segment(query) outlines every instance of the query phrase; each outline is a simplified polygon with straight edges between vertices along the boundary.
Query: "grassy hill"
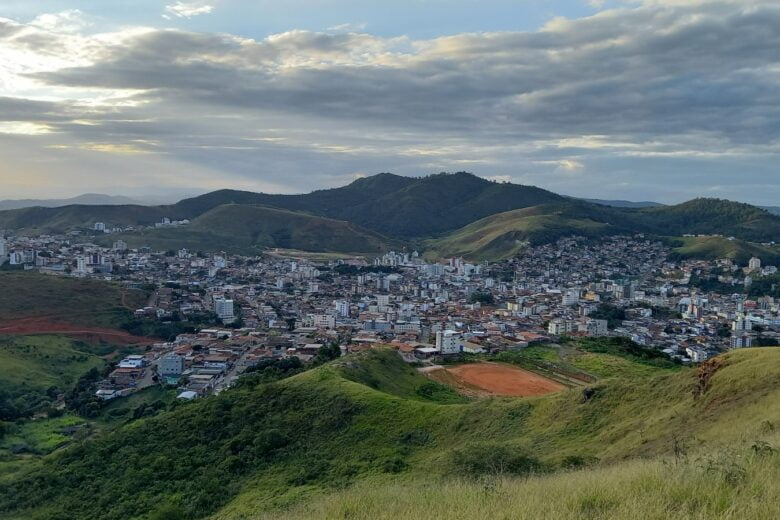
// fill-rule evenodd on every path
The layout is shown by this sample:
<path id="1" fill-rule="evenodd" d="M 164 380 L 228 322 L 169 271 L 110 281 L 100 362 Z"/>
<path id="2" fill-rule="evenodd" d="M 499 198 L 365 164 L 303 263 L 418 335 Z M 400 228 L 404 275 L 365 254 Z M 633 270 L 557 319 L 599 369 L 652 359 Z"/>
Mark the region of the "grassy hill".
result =
<path id="1" fill-rule="evenodd" d="M 28 318 L 41 318 L 56 323 L 66 323 L 88 327 L 103 327 L 116 328 L 132 318 L 131 310 L 142 306 L 147 296 L 143 291 L 133 290 L 124 291 L 119 285 L 102 281 L 43 275 L 35 273 L 12 271 L 0 272 L 0 320 L 0 326 L 11 324 L 17 320 Z"/>
<path id="2" fill-rule="evenodd" d="M 757 242 L 771 241 L 780 239 L 780 218 L 763 209 L 746 204 L 719 199 L 699 198 L 678 205 L 647 208 L 639 210 L 650 231 L 665 235 L 704 234 L 720 234 L 726 236 L 732 236 L 745 240 Z"/>
<path id="3" fill-rule="evenodd" d="M 718 259 L 731 259 L 742 265 L 746 265 L 751 257 L 755 256 L 761 258 L 766 265 L 780 265 L 780 246 L 772 247 L 740 240 L 733 240 L 720 236 L 703 236 L 701 237 L 689 237 L 675 238 L 668 241 L 673 248 L 673 256 L 680 258 L 693 258 L 713 260 Z"/>
<path id="4" fill-rule="evenodd" d="M 58 336 L 0 336 L 0 420 L 14 420 L 46 409 L 53 401 L 57 393 L 69 390 L 76 382 L 80 376 L 92 368 L 102 367 L 105 363 L 89 346 L 81 342 Z"/>
<path id="5" fill-rule="evenodd" d="M 441 174 L 418 178 L 405 177 L 385 173 L 360 179 L 346 186 L 299 195 L 272 195 L 224 190 L 180 202 L 177 206 L 191 208 L 213 207 L 218 203 L 234 202 L 244 204 L 259 204 L 299 211 L 349 221 L 382 234 L 399 238 L 419 238 L 456 229 L 481 218 L 498 212 L 565 200 L 562 196 L 535 187 L 492 182 L 467 173 Z"/>
<path id="6" fill-rule="evenodd" d="M 780 237 L 780 218 L 758 208 L 744 204 L 714 199 L 697 199 L 680 205 L 642 208 L 619 208 L 573 200 L 564 203 L 548 204 L 491 215 L 441 237 L 426 242 L 427 256 L 435 258 L 459 255 L 475 260 L 499 260 L 514 256 L 528 244 L 547 243 L 562 237 L 576 235 L 594 237 L 623 233 L 644 233 L 657 236 L 696 233 L 706 233 L 766 240 L 774 240 Z M 725 238 L 706 240 L 685 238 L 676 243 L 679 257 L 704 258 L 731 258 L 740 260 L 754 252 L 770 258 L 776 258 L 777 252 L 772 248 L 750 243 L 744 240 L 729 241 Z"/>
<path id="7" fill-rule="evenodd" d="M 569 216 L 568 207 L 559 205 L 545 205 L 500 213 L 487 217 L 443 237 L 426 242 L 426 256 L 436 258 L 455 256 L 463 256 L 472 260 L 500 260 L 513 257 L 530 244 L 549 242 L 568 235 L 601 236 L 618 231 L 614 226 L 585 217 Z"/>
<path id="8" fill-rule="evenodd" d="M 348 222 L 355 226 L 349 231 L 365 252 L 374 251 L 378 241 L 385 242 L 381 237 L 366 238 L 367 230 L 400 240 L 414 241 L 454 234 L 449 243 L 442 244 L 441 251 L 470 252 L 480 258 L 501 257 L 511 253 L 517 241 L 549 241 L 570 233 L 642 232 L 656 235 L 719 234 L 757 242 L 776 240 L 780 237 L 780 217 L 750 205 L 715 199 L 697 199 L 674 206 L 643 207 L 615 202 L 594 203 L 559 195 L 536 187 L 492 182 L 467 172 L 413 178 L 384 173 L 356 180 L 347 186 L 297 195 L 279 195 L 230 190 L 220 190 L 165 206 L 109 205 L 74 205 L 57 208 L 29 208 L 0 212 L 0 228 L 36 233 L 92 228 L 95 222 L 104 222 L 109 226 L 150 225 L 164 218 L 199 220 L 201 228 L 154 230 L 142 235 L 150 245 L 170 243 L 211 244 L 225 250 L 253 251 L 268 244 L 301 242 L 304 250 L 313 240 L 312 234 L 303 232 L 299 241 L 294 230 L 279 229 L 277 218 L 268 215 L 271 207 L 295 213 L 295 226 L 311 227 L 312 223 L 302 223 L 303 214 Z M 355 247 L 345 231 L 320 223 L 324 230 L 338 234 L 334 244 L 314 241 L 314 246 L 324 251 L 339 250 L 343 241 L 350 241 L 346 246 Z M 236 221 L 250 225 L 248 229 L 233 227 L 239 236 L 222 232 L 223 226 L 211 226 L 223 212 L 235 212 Z M 513 212 L 494 221 L 483 222 L 495 242 L 474 239 L 480 228 L 462 229 L 505 212 Z M 234 208 L 263 206 L 266 210 Z M 255 218 L 270 221 L 267 225 L 255 222 Z M 251 216 L 263 210 L 265 215 Z M 529 214 L 515 211 L 529 209 Z"/>
<path id="9" fill-rule="evenodd" d="M 260 206 L 233 204 L 225 204 L 217 207 L 194 219 L 189 226 L 178 228 L 155 229 L 142 233 L 134 233 L 121 235 L 132 247 L 149 246 L 155 249 L 179 249 L 183 247 L 193 250 L 212 251 L 226 250 L 246 254 L 258 254 L 267 248 L 280 248 L 319 252 L 378 253 L 387 250 L 391 241 L 376 233 L 347 222 L 285 210 Z M 117 236 L 112 236 L 109 240 L 115 240 Z"/>
<path id="10" fill-rule="evenodd" d="M 419 178 L 412 178 L 385 173 L 357 180 L 347 186 L 297 195 L 278 195 L 229 190 L 221 190 L 181 201 L 174 205 L 149 207 L 128 205 L 105 206 L 74 205 L 58 208 L 29 208 L 0 212 L 0 228 L 20 230 L 31 233 L 61 231 L 76 228 L 91 229 L 97 220 L 110 226 L 148 225 L 167 217 L 175 219 L 194 219 L 218 207 L 231 204 L 267 206 L 347 221 L 382 234 L 400 238 L 415 238 L 453 230 L 481 218 L 501 211 L 566 200 L 561 196 L 535 187 L 495 183 L 467 173 L 448 175 L 442 174 Z"/>
<path id="11" fill-rule="evenodd" d="M 776 501 L 761 499 L 776 491 L 777 456 L 758 442 L 771 438 L 780 415 L 780 349 L 747 349 L 726 354 L 699 369 L 657 370 L 642 374 L 629 372 L 592 384 L 588 397 L 578 388 L 534 399 L 491 398 L 465 402 L 446 388 L 423 378 L 391 351 L 379 350 L 345 358 L 273 384 L 252 383 L 131 424 L 53 454 L 10 481 L 0 481 L 0 514 L 7 518 L 221 518 L 389 518 L 483 517 L 478 506 L 511 518 L 542 511 L 565 512 L 564 518 L 607 518 L 611 512 L 636 513 L 643 507 L 661 519 L 677 512 L 696 514 L 701 509 L 718 515 L 740 505 L 747 511 L 777 511 Z M 708 466 L 673 466 L 666 482 L 662 462 L 636 460 L 640 457 L 675 456 L 701 460 L 747 442 L 757 443 L 755 452 L 767 456 L 754 464 L 734 457 Z M 584 466 L 589 469 L 571 473 L 568 468 Z M 522 494 L 510 499 L 504 494 L 514 491 Z M 515 482 L 513 475 L 532 478 Z M 605 358 L 610 353 L 588 352 Z"/>

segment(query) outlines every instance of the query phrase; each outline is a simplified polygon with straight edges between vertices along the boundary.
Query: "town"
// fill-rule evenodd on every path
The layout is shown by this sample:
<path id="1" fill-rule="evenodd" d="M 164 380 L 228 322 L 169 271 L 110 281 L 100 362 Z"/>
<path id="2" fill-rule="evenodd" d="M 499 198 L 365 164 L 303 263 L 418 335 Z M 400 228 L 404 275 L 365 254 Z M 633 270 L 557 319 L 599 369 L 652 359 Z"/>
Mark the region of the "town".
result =
<path id="1" fill-rule="evenodd" d="M 699 363 L 730 349 L 777 344 L 780 337 L 780 302 L 771 296 L 752 294 L 753 281 L 778 273 L 755 257 L 745 267 L 728 260 L 670 260 L 668 247 L 640 235 L 599 239 L 563 238 L 552 244 L 527 247 L 520 256 L 506 261 L 474 263 L 456 257 L 440 263 L 424 259 L 418 252 L 391 252 L 375 258 L 322 258 L 289 252 L 271 252 L 258 258 L 187 251 L 154 251 L 149 248 L 131 249 L 119 239 L 109 249 L 71 236 L 11 236 L 0 240 L 0 264 L 6 269 L 34 270 L 51 275 L 102 279 L 120 283 L 129 290 L 145 288 L 150 294 L 147 305 L 134 311 L 138 324 L 168 324 L 170 337 L 150 345 L 145 353 L 125 356 L 99 385 L 97 396 L 108 401 L 158 383 L 180 388 L 182 400 L 221 392 L 262 361 L 294 358 L 307 363 L 327 347 L 350 353 L 390 344 L 409 363 L 452 356 L 485 355 L 586 336 L 621 336 L 647 348 L 659 350 L 680 364 Z M 106 226 L 95 224 L 96 232 L 103 233 Z"/>

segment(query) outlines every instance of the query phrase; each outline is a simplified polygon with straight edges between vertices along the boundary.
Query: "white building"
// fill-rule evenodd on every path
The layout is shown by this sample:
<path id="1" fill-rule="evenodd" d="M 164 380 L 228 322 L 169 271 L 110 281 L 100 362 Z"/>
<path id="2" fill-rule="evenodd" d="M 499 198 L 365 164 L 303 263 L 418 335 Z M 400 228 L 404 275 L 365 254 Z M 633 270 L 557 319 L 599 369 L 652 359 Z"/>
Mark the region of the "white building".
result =
<path id="1" fill-rule="evenodd" d="M 436 331 L 436 350 L 443 355 L 452 354 L 457 354 L 463 351 L 464 342 L 462 336 L 455 331 L 452 330 Z"/>
<path id="2" fill-rule="evenodd" d="M 705 350 L 699 347 L 686 347 L 686 353 L 691 360 L 691 361 L 695 363 L 699 363 L 703 362 L 707 360 L 709 356 Z"/>
<path id="3" fill-rule="evenodd" d="M 350 317 L 350 305 L 348 301 L 345 300 L 335 301 L 335 306 L 337 314 L 342 317 Z"/>
<path id="4" fill-rule="evenodd" d="M 760 259 L 756 257 L 752 257 L 749 261 L 748 268 L 752 271 L 760 271 L 761 269 L 762 263 Z"/>
<path id="5" fill-rule="evenodd" d="M 335 328 L 335 317 L 331 315 L 325 314 L 310 314 L 307 321 L 310 323 L 310 326 L 318 328 Z"/>
<path id="6" fill-rule="evenodd" d="M 558 318 L 550 321 L 548 325 L 548 334 L 555 336 L 560 336 L 572 332 L 576 329 L 576 322 L 569 320 L 565 320 Z"/>
<path id="7" fill-rule="evenodd" d="M 8 254 L 6 238 L 0 237 L 0 265 L 2 265 L 6 262 Z"/>
<path id="8" fill-rule="evenodd" d="M 744 316 L 738 316 L 732 323 L 732 330 L 735 332 L 746 332 L 752 330 L 752 322 Z"/>
<path id="9" fill-rule="evenodd" d="M 106 227 L 105 223 L 101 222 L 96 222 L 94 225 L 94 230 L 100 232 L 106 232 Z"/>
<path id="10" fill-rule="evenodd" d="M 215 300 L 215 312 L 222 321 L 227 324 L 231 323 L 235 321 L 234 310 L 234 303 L 232 299 L 219 298 Z"/>

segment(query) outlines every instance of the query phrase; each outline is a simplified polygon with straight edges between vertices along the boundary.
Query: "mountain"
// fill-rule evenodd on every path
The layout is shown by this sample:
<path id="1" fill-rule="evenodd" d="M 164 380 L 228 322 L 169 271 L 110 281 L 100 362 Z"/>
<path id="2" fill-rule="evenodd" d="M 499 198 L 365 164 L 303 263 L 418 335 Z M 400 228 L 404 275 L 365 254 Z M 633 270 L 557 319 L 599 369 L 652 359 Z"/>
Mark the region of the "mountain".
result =
<path id="1" fill-rule="evenodd" d="M 754 253 L 769 260 L 777 257 L 774 249 L 752 243 L 780 239 L 780 218 L 754 206 L 717 199 L 696 199 L 676 206 L 663 206 L 635 209 L 593 204 L 584 201 L 572 200 L 558 204 L 549 204 L 496 214 L 477 221 L 442 237 L 425 242 L 427 257 L 463 256 L 475 260 L 498 260 L 514 256 L 527 244 L 548 243 L 562 237 L 576 235 L 594 237 L 626 233 L 645 233 L 659 237 L 691 234 L 712 235 L 726 235 L 719 240 L 711 239 L 692 248 L 690 242 L 676 244 L 680 257 L 713 258 L 731 258 L 740 261 Z M 729 241 L 724 237 L 740 237 L 745 240 Z"/>
<path id="2" fill-rule="evenodd" d="M 652 511 L 633 518 L 667 518 L 670 511 L 689 511 L 698 518 L 735 518 L 731 507 L 780 509 L 771 496 L 780 491 L 780 478 L 755 479 L 777 474 L 780 458 L 772 446 L 778 437 L 773 426 L 780 409 L 780 350 L 771 348 L 735 350 L 696 369 L 652 362 L 629 355 L 620 348 L 640 348 L 604 338 L 606 350 L 544 349 L 543 356 L 597 369 L 602 376 L 597 382 L 534 398 L 467 399 L 405 364 L 393 350 L 380 349 L 353 355 L 281 380 L 278 366 L 245 377 L 238 386 L 213 397 L 186 403 L 158 404 L 150 417 L 141 416 L 114 430 L 95 434 L 37 461 L 12 479 L 0 478 L 0 512 L 4 518 L 154 519 L 389 518 L 383 506 L 400 518 L 628 518 L 627 512 Z M 498 491 L 506 486 L 534 492 L 516 499 Z M 457 489 L 478 501 L 469 507 L 456 494 Z M 565 491 L 567 482 L 578 483 L 572 493 Z"/>
<path id="3" fill-rule="evenodd" d="M 68 206 L 60 208 L 32 208 L 0 212 L 0 228 L 20 230 L 28 232 L 49 232 L 80 228 L 90 228 L 97 220 L 111 226 L 149 225 L 165 217 L 176 219 L 193 219 L 219 206 L 228 204 L 259 205 L 309 213 L 315 215 L 351 222 L 376 232 L 393 237 L 408 239 L 429 236 L 454 230 L 478 219 L 502 211 L 567 200 L 561 196 L 535 187 L 492 182 L 467 173 L 441 174 L 420 178 L 413 178 L 385 173 L 359 179 L 344 187 L 317 191 L 300 195 L 277 195 L 231 190 L 220 190 L 165 206 Z"/>
<path id="4" fill-rule="evenodd" d="M 780 240 L 780 218 L 763 209 L 747 204 L 720 199 L 699 198 L 678 205 L 639 209 L 647 228 L 658 234 L 672 235 L 695 234 L 719 234 L 756 242 L 773 241 Z"/>
<path id="5" fill-rule="evenodd" d="M 174 250 L 185 248 L 212 252 L 226 250 L 250 255 L 257 254 L 268 248 L 295 249 L 314 252 L 361 253 L 375 254 L 387 250 L 393 242 L 374 232 L 348 222 L 269 207 L 233 203 L 218 206 L 195 218 L 189 225 L 178 228 L 151 229 L 140 233 L 128 233 L 102 238 L 106 244 L 119 238 L 123 239 L 132 247 L 148 246 L 158 250 Z"/>
<path id="6" fill-rule="evenodd" d="M 117 205 L 140 204 L 140 202 L 130 198 L 122 196 L 116 196 L 101 194 L 95 194 L 89 193 L 66 199 L 18 199 L 0 200 L 0 211 L 3 210 L 17 209 L 31 207 L 57 207 L 69 205 Z"/>
<path id="7" fill-rule="evenodd" d="M 543 205 L 496 214 L 477 221 L 443 237 L 426 242 L 426 257 L 441 258 L 456 256 L 463 256 L 471 260 L 498 260 L 510 258 L 517 255 L 522 249 L 530 245 L 549 242 L 565 236 L 577 235 L 594 237 L 617 233 L 628 229 L 610 224 L 617 218 L 605 218 L 596 210 L 592 216 L 586 211 L 594 208 L 569 203 Z"/>
<path id="8" fill-rule="evenodd" d="M 780 216 L 780 207 L 776 206 L 762 206 L 761 208 L 765 210 L 774 215 L 776 215 Z"/>
<path id="9" fill-rule="evenodd" d="M 581 199 L 588 202 L 596 204 L 614 207 L 629 208 L 637 208 L 654 207 L 663 206 L 663 204 L 650 201 L 638 201 L 638 202 L 623 200 L 613 200 L 591 199 Z"/>
<path id="10" fill-rule="evenodd" d="M 344 251 L 345 242 L 346 222 L 351 224 L 366 252 L 380 252 L 380 243 L 414 247 L 424 240 L 438 239 L 442 242 L 426 242 L 433 253 L 471 254 L 479 259 L 502 258 L 512 254 L 522 242 L 538 243 L 551 241 L 566 235 L 583 233 L 590 236 L 619 233 L 645 233 L 657 236 L 680 236 L 686 234 L 725 235 L 753 242 L 780 241 L 780 217 L 754 206 L 718 199 L 697 199 L 677 205 L 634 208 L 600 204 L 558 195 L 536 187 L 494 182 L 464 172 L 413 178 L 385 173 L 359 179 L 343 187 L 296 195 L 278 195 L 230 190 L 221 190 L 162 206 L 116 205 L 73 205 L 55 208 L 27 208 L 0 212 L 0 228 L 25 233 L 50 233 L 76 229 L 91 230 L 97 221 L 109 226 L 149 226 L 165 218 L 193 220 L 193 225 L 126 236 L 128 243 L 174 244 L 194 249 L 206 246 L 237 252 L 294 243 L 297 248 L 319 251 Z M 308 227 L 315 221 L 304 222 L 303 214 L 342 222 L 336 237 L 328 245 L 309 232 L 306 239 L 294 239 L 295 231 L 278 226 L 283 219 L 269 217 L 271 207 L 298 215 L 290 225 Z M 246 227 L 230 228 L 230 218 L 211 226 L 214 216 L 197 221 L 219 207 L 228 207 Z M 248 224 L 252 218 L 270 218 L 269 225 Z M 243 207 L 264 207 L 265 210 L 239 210 Z M 368 231 L 375 234 L 371 240 L 366 237 Z M 290 241 L 283 236 L 291 232 Z"/>
<path id="11" fill-rule="evenodd" d="M 359 179 L 344 187 L 317 191 L 301 195 L 273 195 L 227 190 L 222 190 L 179 202 L 175 207 L 185 213 L 195 214 L 226 203 L 264 205 L 308 213 L 353 222 L 369 229 L 392 237 L 409 239 L 429 236 L 457 229 L 480 218 L 499 212 L 566 200 L 564 197 L 536 187 L 492 182 L 468 173 L 441 174 L 418 178 L 405 177 L 386 173 Z"/>
<path id="12" fill-rule="evenodd" d="M 669 239 L 668 243 L 672 246 L 672 258 L 691 258 L 712 260 L 721 259 L 732 259 L 740 265 L 746 265 L 751 257 L 759 257 L 765 265 L 780 265 L 780 246 L 770 246 L 719 236 L 698 236 L 696 237 L 682 237 Z"/>

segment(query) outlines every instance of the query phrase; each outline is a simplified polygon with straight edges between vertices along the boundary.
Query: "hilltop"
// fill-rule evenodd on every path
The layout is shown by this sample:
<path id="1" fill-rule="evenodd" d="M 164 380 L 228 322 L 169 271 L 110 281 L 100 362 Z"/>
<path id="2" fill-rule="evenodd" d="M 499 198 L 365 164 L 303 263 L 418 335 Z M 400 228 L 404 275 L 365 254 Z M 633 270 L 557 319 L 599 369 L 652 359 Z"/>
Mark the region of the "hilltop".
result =
<path id="1" fill-rule="evenodd" d="M 160 250 L 185 248 L 206 251 L 230 251 L 243 254 L 256 255 L 268 248 L 300 249 L 307 251 L 376 254 L 390 248 L 392 241 L 376 233 L 349 222 L 269 207 L 231 203 L 218 206 L 195 218 L 190 225 L 180 228 L 151 229 L 143 233 L 123 234 L 104 239 L 105 243 L 120 238 L 126 240 L 131 247 L 149 246 Z"/>
<path id="2" fill-rule="evenodd" d="M 502 476 L 511 479 L 495 488 L 532 491 L 548 483 L 561 492 L 569 482 L 575 486 L 572 503 L 548 492 L 535 496 L 530 512 L 572 508 L 567 517 L 620 510 L 620 504 L 647 501 L 647 490 L 666 489 L 665 484 L 643 478 L 658 474 L 661 462 L 630 462 L 639 457 L 660 457 L 696 451 L 701 456 L 769 439 L 780 410 L 780 349 L 747 349 L 720 356 L 696 370 L 658 368 L 600 380 L 586 396 L 581 387 L 539 398 L 496 398 L 465 401 L 447 388 L 424 378 L 391 351 L 380 349 L 345 358 L 274 383 L 251 377 L 232 390 L 122 427 L 50 455 L 38 465 L 19 473 L 13 481 L 0 480 L 0 511 L 8 518 L 206 518 L 331 518 L 375 512 L 384 519 L 391 510 L 399 517 L 420 518 L 449 511 L 453 518 L 470 517 L 461 499 L 446 500 L 461 491 L 465 497 L 486 486 L 484 478 Z M 767 501 L 728 480 L 729 460 L 713 469 L 687 474 L 701 481 L 730 487 L 734 503 L 754 508 Z M 683 487 L 672 498 L 681 512 L 718 506 L 714 501 Z M 486 494 L 481 507 L 519 516 L 525 513 L 500 494 Z M 637 483 L 614 490 L 601 501 L 602 485 L 622 481 Z M 386 489 L 403 491 L 403 498 L 388 504 Z M 668 495 L 658 496 L 653 511 L 667 503 Z M 767 458 L 776 468 L 777 458 L 766 448 Z M 685 473 L 676 473 L 671 482 L 683 482 Z M 513 475 L 530 477 L 527 481 L 512 482 Z M 566 473 L 572 467 L 587 468 L 573 474 Z M 604 361 L 611 354 L 591 354 Z M 716 513 L 730 510 L 727 502 Z M 424 497 L 441 497 L 432 504 Z"/>
<path id="3" fill-rule="evenodd" d="M 536 187 L 494 182 L 464 172 L 415 178 L 384 173 L 356 180 L 347 186 L 295 195 L 280 195 L 231 190 L 220 190 L 164 206 L 114 205 L 72 205 L 55 208 L 36 207 L 0 212 L 0 228 L 30 234 L 81 230 L 91 237 L 94 222 L 104 222 L 108 227 L 151 226 L 165 218 L 193 221 L 190 225 L 125 234 L 120 237 L 135 246 L 216 250 L 253 254 L 272 247 L 293 248 L 312 252 L 377 253 L 391 248 L 417 247 L 426 242 L 429 256 L 459 254 L 472 258 L 494 260 L 513 255 L 526 243 L 544 243 L 575 234 L 598 236 L 620 233 L 644 233 L 656 236 L 677 236 L 695 234 L 732 236 L 744 241 L 761 242 L 777 241 L 780 237 L 780 217 L 758 207 L 719 199 L 698 199 L 672 206 L 631 207 L 618 201 L 591 202 L 559 195 Z M 103 242 L 118 237 L 111 234 Z"/>

